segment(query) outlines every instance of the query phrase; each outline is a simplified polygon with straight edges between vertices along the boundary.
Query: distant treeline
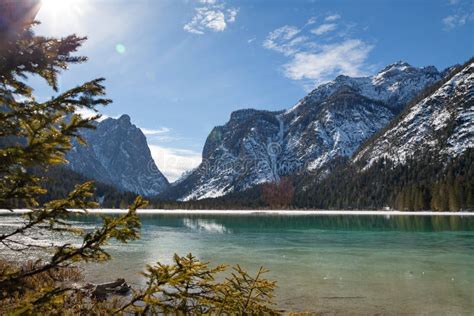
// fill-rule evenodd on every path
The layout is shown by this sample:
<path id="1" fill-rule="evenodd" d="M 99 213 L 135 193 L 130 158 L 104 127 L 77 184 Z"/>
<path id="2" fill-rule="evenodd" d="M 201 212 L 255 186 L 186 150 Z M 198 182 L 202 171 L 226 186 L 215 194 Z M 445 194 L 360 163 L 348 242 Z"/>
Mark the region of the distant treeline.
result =
<path id="1" fill-rule="evenodd" d="M 474 210 L 474 149 L 470 149 L 461 156 L 445 164 L 441 163 L 442 159 L 433 155 L 423 155 L 424 159 L 409 160 L 406 164 L 396 166 L 389 161 L 381 160 L 363 172 L 355 165 L 344 159 L 336 160 L 330 167 L 330 171 L 326 177 L 319 179 L 313 175 L 300 175 L 284 178 L 278 183 L 264 184 L 242 192 L 235 192 L 219 198 L 183 202 L 177 201 L 168 201 L 154 197 L 146 197 L 150 201 L 148 208 L 167 209 L 333 209 L 380 209 L 387 207 L 399 210 L 413 211 L 420 210 L 449 211 Z M 44 175 L 44 186 L 48 192 L 41 196 L 40 202 L 63 197 L 77 185 L 90 180 L 79 174 L 63 167 L 53 167 Z M 96 190 L 93 198 L 104 208 L 125 208 L 134 201 L 136 194 L 131 192 L 123 192 L 107 184 L 96 182 Z M 14 204 L 0 207 L 20 208 L 25 205 Z"/>
<path id="2" fill-rule="evenodd" d="M 470 149 L 463 156 L 445 164 L 441 163 L 439 158 L 433 155 L 425 155 L 423 159 L 409 160 L 403 165 L 395 166 L 392 162 L 381 160 L 363 172 L 354 165 L 341 163 L 323 180 L 311 183 L 311 179 L 305 178 L 296 185 L 301 188 L 295 197 L 294 205 L 299 208 L 352 209 L 379 209 L 387 206 L 393 209 L 411 211 L 421 210 L 452 211 L 474 209 L 474 150 Z"/>
<path id="3" fill-rule="evenodd" d="M 289 187 L 287 183 L 265 184 L 243 192 L 236 192 L 220 198 L 189 202 L 180 204 L 180 208 L 201 209 L 233 209 L 274 208 L 297 209 L 381 209 L 387 207 L 399 210 L 412 211 L 423 210 L 446 211 L 474 210 L 474 149 L 469 149 L 463 156 L 443 164 L 441 159 L 432 154 L 408 161 L 403 165 L 395 166 L 392 162 L 384 160 L 379 161 L 363 172 L 355 165 L 349 164 L 347 159 L 339 159 L 332 164 L 329 175 L 321 179 L 311 175 L 297 175 L 283 181 L 291 181 L 293 187 Z M 294 192 L 293 197 L 289 198 L 288 190 Z M 264 194 L 270 191 L 274 191 L 272 195 Z"/>
<path id="4" fill-rule="evenodd" d="M 44 171 L 30 170 L 30 171 L 43 179 L 40 184 L 47 191 L 38 198 L 38 203 L 44 203 L 56 199 L 61 199 L 66 197 L 68 193 L 74 189 L 75 185 L 83 183 L 91 180 L 71 170 L 61 167 L 50 167 L 45 173 Z M 122 192 L 111 186 L 100 182 L 94 181 L 96 189 L 93 199 L 100 203 L 101 207 L 108 208 L 127 208 L 134 200 L 137 194 L 129 192 Z M 28 206 L 12 198 L 9 205 L 0 205 L 0 208 L 23 208 Z"/>

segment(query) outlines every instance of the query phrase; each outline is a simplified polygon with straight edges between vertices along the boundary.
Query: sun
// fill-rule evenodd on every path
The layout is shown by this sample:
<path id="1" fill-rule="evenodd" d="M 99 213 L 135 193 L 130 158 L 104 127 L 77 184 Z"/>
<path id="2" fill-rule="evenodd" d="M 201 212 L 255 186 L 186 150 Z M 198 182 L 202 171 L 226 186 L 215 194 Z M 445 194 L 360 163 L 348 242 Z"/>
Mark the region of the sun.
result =
<path id="1" fill-rule="evenodd" d="M 48 29 L 57 31 L 60 30 L 71 30 L 72 27 L 74 32 L 80 30 L 79 27 L 83 19 L 85 14 L 89 8 L 89 1 L 81 0 L 41 0 L 41 6 L 37 18 Z"/>
<path id="2" fill-rule="evenodd" d="M 72 3 L 78 1 L 70 0 L 41 0 L 42 5 L 41 10 L 47 11 L 50 13 L 63 13 L 68 10 L 69 10 Z"/>
<path id="3" fill-rule="evenodd" d="M 85 5 L 85 1 L 81 0 L 41 0 L 41 7 L 40 11 L 47 14 L 51 16 L 72 15 L 76 14 L 80 14 L 81 8 Z"/>

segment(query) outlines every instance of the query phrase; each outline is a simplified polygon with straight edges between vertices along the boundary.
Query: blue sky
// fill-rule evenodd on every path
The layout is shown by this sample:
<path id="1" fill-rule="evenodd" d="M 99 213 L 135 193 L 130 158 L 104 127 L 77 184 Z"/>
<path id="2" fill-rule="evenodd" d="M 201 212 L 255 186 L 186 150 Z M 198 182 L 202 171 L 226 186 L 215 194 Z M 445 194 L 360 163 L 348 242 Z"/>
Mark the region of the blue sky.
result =
<path id="1" fill-rule="evenodd" d="M 132 122 L 144 130 L 154 157 L 159 167 L 171 181 L 185 171 L 199 164 L 202 147 L 209 132 L 214 126 L 224 124 L 229 118 L 232 111 L 244 108 L 279 110 L 289 108 L 314 87 L 341 74 L 356 76 L 369 75 L 395 61 L 404 60 L 415 66 L 435 65 L 439 69 L 467 60 L 474 54 L 474 4 L 472 0 L 401 0 L 397 1 L 369 0 L 364 1 L 342 0 L 256 0 L 252 1 L 212 0 L 43 0 L 44 4 L 37 18 L 43 23 L 37 29 L 38 34 L 60 36 L 72 33 L 87 35 L 89 39 L 80 52 L 90 58 L 88 63 L 73 67 L 61 76 L 60 87 L 65 89 L 96 77 L 105 77 L 108 94 L 115 102 L 100 111 L 106 116 L 117 117 L 124 113 L 131 115 Z M 39 82 L 35 82 L 37 95 L 43 99 L 53 93 Z"/>

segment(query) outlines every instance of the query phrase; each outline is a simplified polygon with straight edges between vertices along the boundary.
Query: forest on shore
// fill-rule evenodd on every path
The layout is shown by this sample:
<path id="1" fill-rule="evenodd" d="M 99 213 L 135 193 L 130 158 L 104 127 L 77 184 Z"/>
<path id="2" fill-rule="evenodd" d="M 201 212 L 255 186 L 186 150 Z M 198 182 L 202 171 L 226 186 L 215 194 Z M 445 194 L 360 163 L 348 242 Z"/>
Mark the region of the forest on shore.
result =
<path id="1" fill-rule="evenodd" d="M 171 201 L 155 197 L 147 197 L 150 203 L 147 208 L 158 209 L 321 209 L 375 210 L 388 208 L 403 211 L 419 211 L 423 210 L 442 211 L 469 211 L 474 209 L 474 150 L 470 149 L 461 156 L 445 164 L 436 155 L 425 155 L 423 159 L 411 159 L 403 165 L 395 165 L 389 161 L 381 160 L 362 172 L 346 159 L 339 159 L 333 162 L 327 176 L 318 178 L 313 175 L 300 174 L 282 178 L 279 182 L 263 184 L 245 191 L 231 193 L 222 197 L 187 201 Z M 40 201 L 47 201 L 61 196 L 73 189 L 76 184 L 89 180 L 84 176 L 60 166 L 50 168 L 44 178 L 44 185 L 48 192 L 40 196 Z M 96 182 L 94 197 L 102 208 L 126 208 L 137 195 L 132 192 L 122 192 L 107 184 Z M 20 203 L 12 206 L 20 209 Z"/>

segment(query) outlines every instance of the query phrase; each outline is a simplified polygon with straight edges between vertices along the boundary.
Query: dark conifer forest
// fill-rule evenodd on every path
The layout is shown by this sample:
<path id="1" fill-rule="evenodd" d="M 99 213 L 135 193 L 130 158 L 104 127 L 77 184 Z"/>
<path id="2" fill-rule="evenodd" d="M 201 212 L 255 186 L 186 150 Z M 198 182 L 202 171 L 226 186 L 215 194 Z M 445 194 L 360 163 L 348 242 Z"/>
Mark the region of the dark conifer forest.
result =
<path id="1" fill-rule="evenodd" d="M 219 198 L 183 202 L 165 200 L 158 197 L 149 197 L 150 203 L 148 208 L 169 209 L 312 209 L 379 209 L 388 208 L 403 211 L 418 211 L 422 210 L 449 211 L 470 210 L 474 209 L 474 150 L 468 150 L 464 155 L 446 164 L 440 163 L 438 157 L 429 154 L 422 159 L 412 159 L 404 165 L 395 166 L 390 162 L 381 160 L 364 171 L 357 170 L 357 165 L 349 164 L 347 159 L 340 159 L 331 165 L 331 172 L 322 179 L 306 174 L 283 178 L 279 183 L 269 183 L 241 192 L 232 193 Z M 46 201 L 61 196 L 73 189 L 75 184 L 87 181 L 85 177 L 70 170 L 58 167 L 49 170 L 45 182 L 48 192 L 41 197 Z M 134 199 L 136 194 L 129 192 L 121 192 L 111 186 L 96 182 L 95 200 L 104 208 L 123 208 Z"/>

